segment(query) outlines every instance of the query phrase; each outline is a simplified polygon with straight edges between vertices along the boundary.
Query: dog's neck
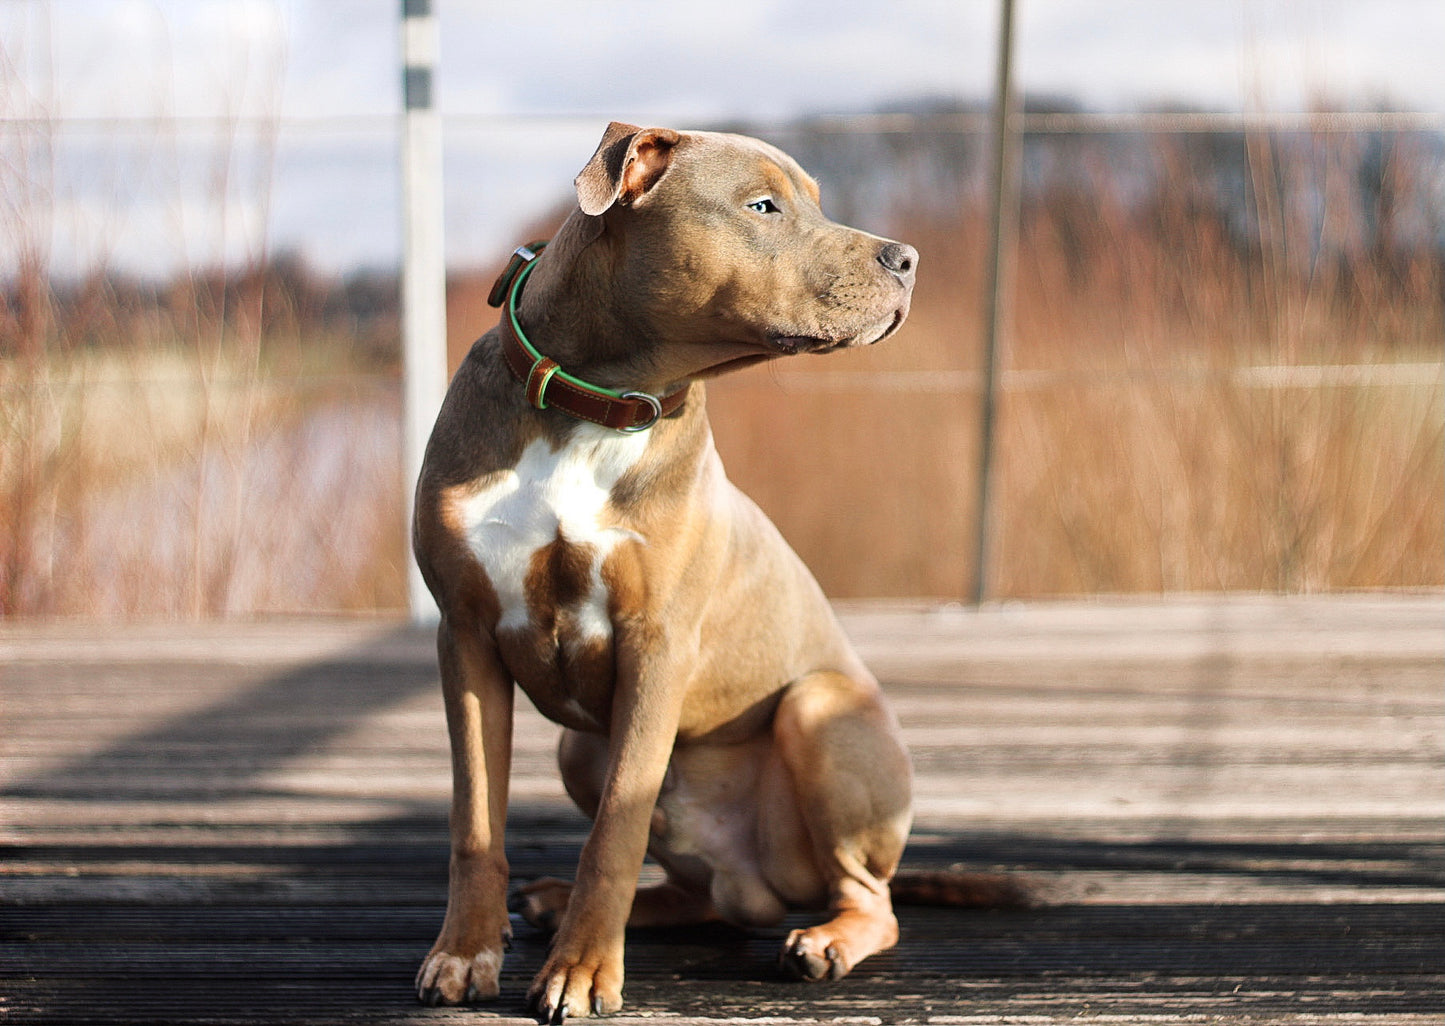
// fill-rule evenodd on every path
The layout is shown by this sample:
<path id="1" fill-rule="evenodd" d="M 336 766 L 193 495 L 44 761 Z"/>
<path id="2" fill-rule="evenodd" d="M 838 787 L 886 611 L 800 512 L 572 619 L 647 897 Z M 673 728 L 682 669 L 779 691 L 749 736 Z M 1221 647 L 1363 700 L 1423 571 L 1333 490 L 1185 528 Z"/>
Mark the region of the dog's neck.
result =
<path id="1" fill-rule="evenodd" d="M 527 279 L 519 301 L 518 319 L 534 347 L 568 372 L 603 387 L 620 390 L 639 389 L 661 395 L 685 382 L 664 380 L 657 359 L 659 343 L 642 313 L 624 303 L 600 303 L 586 298 L 604 294 L 610 287 L 609 255 L 594 220 L 575 210 L 550 242 Z"/>
<path id="2" fill-rule="evenodd" d="M 557 362 L 564 370 L 595 384 L 616 390 L 641 390 L 657 395 L 667 394 L 694 382 L 781 355 L 736 342 L 693 339 L 686 341 L 664 337 L 645 308 L 623 300 L 600 303 L 594 297 L 615 293 L 619 289 L 617 267 L 623 260 L 618 239 L 610 237 L 602 216 L 589 216 L 575 209 L 547 246 L 527 280 L 519 302 L 518 318 L 528 338 L 539 352 Z"/>

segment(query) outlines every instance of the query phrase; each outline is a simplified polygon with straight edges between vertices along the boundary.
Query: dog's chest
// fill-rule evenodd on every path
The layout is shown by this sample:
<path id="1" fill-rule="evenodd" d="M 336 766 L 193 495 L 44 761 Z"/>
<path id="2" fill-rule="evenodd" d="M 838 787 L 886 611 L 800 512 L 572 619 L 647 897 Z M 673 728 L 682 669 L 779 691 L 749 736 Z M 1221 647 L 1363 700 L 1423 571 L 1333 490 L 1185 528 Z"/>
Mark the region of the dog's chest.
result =
<path id="1" fill-rule="evenodd" d="M 499 633 L 534 628 L 575 646 L 611 639 L 607 589 L 601 575 L 606 557 L 625 540 L 643 541 L 640 535 L 619 525 L 609 505 L 614 485 L 638 462 L 647 446 L 650 433 L 626 434 L 582 423 L 557 450 L 542 438 L 528 444 L 514 468 L 500 473 L 462 504 L 462 520 L 468 546 L 485 571 L 500 605 Z"/>

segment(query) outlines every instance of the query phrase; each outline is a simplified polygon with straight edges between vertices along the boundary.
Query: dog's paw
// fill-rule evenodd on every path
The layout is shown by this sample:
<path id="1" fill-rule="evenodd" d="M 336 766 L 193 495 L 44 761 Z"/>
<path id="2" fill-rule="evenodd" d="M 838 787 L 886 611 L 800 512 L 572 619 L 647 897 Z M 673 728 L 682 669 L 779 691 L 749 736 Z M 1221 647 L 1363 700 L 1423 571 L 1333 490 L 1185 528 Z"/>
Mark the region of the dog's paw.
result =
<path id="1" fill-rule="evenodd" d="M 615 1014 L 622 1009 L 623 970 L 620 952 L 615 956 L 584 956 L 572 959 L 560 957 L 554 952 L 534 981 L 528 995 L 528 1003 L 542 1023 L 560 1024 L 569 1018 L 582 1018 Z"/>
<path id="2" fill-rule="evenodd" d="M 469 1004 L 496 997 L 500 989 L 499 981 L 502 958 L 502 951 L 484 950 L 469 958 L 444 951 L 432 951 L 423 962 L 417 974 L 415 985 L 418 999 L 424 1004 L 430 1006 Z"/>
<path id="3" fill-rule="evenodd" d="M 555 931 L 567 907 L 573 886 L 570 882 L 554 878 L 545 877 L 522 886 L 511 895 L 508 904 L 509 910 L 519 914 L 532 926 L 548 932 Z"/>
<path id="4" fill-rule="evenodd" d="M 819 928 L 793 930 L 788 937 L 780 954 L 780 965 L 790 974 L 800 979 L 811 981 L 842 979 L 853 967 L 855 959 L 851 958 L 847 947 L 842 941 Z"/>

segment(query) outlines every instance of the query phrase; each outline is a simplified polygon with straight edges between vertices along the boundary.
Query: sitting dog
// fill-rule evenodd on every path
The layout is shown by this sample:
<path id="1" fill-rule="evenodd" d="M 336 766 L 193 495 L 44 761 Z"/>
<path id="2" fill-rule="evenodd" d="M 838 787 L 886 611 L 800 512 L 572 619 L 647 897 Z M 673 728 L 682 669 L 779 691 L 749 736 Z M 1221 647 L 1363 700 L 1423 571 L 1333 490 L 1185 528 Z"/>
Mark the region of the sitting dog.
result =
<path id="1" fill-rule="evenodd" d="M 530 919 L 556 924 L 555 940 L 528 998 L 544 1021 L 616 1012 L 622 1005 L 624 928 L 720 920 L 743 925 L 776 924 L 790 907 L 827 909 L 826 921 L 788 936 L 781 959 L 799 977 L 836 979 L 898 939 L 889 886 L 911 825 L 911 768 L 894 718 L 811 575 L 768 519 L 727 480 L 712 441 L 701 379 L 777 357 L 871 345 L 896 332 L 908 312 L 918 258 L 914 248 L 833 223 L 820 213 L 818 185 L 786 154 L 753 138 L 612 124 L 575 182 L 577 205 L 549 245 L 521 248 L 493 291 L 502 322 L 475 344 L 454 378 L 432 433 L 416 492 L 414 546 L 423 575 L 441 611 L 438 645 L 453 763 L 450 890 L 444 925 L 416 980 L 423 1002 L 453 1004 L 495 996 L 509 933 L 504 835 L 515 681 L 540 711 L 564 727 L 558 758 L 567 791 L 594 822 L 572 884 L 544 880 L 523 896 Z M 638 890 L 638 872 L 647 852 L 666 870 L 666 883 Z"/>

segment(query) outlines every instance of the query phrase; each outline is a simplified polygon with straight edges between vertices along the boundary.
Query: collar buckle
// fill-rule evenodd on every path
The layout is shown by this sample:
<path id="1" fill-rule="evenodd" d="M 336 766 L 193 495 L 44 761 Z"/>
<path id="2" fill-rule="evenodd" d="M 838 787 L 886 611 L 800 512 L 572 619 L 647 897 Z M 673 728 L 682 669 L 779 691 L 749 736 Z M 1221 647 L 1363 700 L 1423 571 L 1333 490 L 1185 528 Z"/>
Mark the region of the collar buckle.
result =
<path id="1" fill-rule="evenodd" d="M 506 301 L 513 284 L 522 270 L 536 258 L 547 244 L 546 240 L 539 240 L 517 247 L 514 251 L 508 263 L 494 283 L 488 297 L 489 306 L 500 308 Z"/>

